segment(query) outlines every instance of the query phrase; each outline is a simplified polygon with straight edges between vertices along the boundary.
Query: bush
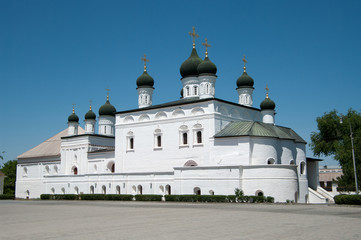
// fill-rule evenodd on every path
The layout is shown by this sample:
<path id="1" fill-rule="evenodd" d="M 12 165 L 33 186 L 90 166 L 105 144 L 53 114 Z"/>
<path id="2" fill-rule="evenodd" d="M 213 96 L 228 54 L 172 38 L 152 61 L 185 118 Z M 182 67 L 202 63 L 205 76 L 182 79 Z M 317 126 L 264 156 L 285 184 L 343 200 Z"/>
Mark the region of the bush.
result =
<path id="1" fill-rule="evenodd" d="M 81 200 L 105 200 L 105 194 L 81 194 L 80 197 Z"/>
<path id="2" fill-rule="evenodd" d="M 48 200 L 52 199 L 52 196 L 54 195 L 48 194 L 41 194 L 40 197 L 41 200 Z"/>
<path id="3" fill-rule="evenodd" d="M 135 195 L 136 202 L 137 201 L 161 201 L 162 199 L 162 195 Z"/>
<path id="4" fill-rule="evenodd" d="M 73 194 L 54 194 L 53 196 L 52 194 L 52 199 L 57 200 L 79 200 L 79 195 Z"/>
<path id="5" fill-rule="evenodd" d="M 104 200 L 119 201 L 132 201 L 133 199 L 133 195 L 123 194 L 108 194 L 107 196 L 106 194 Z"/>
<path id="6" fill-rule="evenodd" d="M 355 186 L 338 186 L 337 189 L 338 192 L 351 192 L 356 191 L 356 190 Z"/>
<path id="7" fill-rule="evenodd" d="M 197 201 L 200 202 L 229 202 L 228 197 L 229 196 L 223 195 L 198 195 L 197 197 Z"/>
<path id="8" fill-rule="evenodd" d="M 336 204 L 342 204 L 357 205 L 361 205 L 361 195 L 338 195 L 334 197 L 334 200 Z"/>
<path id="9" fill-rule="evenodd" d="M 15 195 L 11 194 L 1 194 L 0 196 L 0 200 L 10 200 L 8 199 L 14 200 L 15 199 Z"/>

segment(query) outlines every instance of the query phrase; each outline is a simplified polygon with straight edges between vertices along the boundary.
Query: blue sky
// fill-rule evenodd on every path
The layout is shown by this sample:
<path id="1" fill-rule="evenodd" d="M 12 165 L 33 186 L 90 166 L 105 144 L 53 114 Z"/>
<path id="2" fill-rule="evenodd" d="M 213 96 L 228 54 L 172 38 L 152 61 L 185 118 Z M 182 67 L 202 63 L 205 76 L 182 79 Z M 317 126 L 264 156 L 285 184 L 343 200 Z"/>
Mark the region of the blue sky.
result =
<path id="1" fill-rule="evenodd" d="M 309 143 L 311 132 L 317 130 L 316 117 L 334 109 L 344 114 L 350 108 L 360 111 L 361 107 L 359 96 L 361 85 L 361 1 L 138 1 L 20 1 L 0 1 L 0 77 L 1 84 L 0 107 L 0 150 L 5 151 L 5 160 L 11 160 L 67 127 L 67 118 L 72 109 L 72 103 L 76 103 L 76 111 L 82 122 L 92 100 L 95 113 L 106 100 L 106 88 L 110 88 L 110 101 L 118 111 L 137 108 L 136 78 L 142 73 L 143 65 L 140 59 L 145 52 L 149 59 L 148 72 L 155 80 L 153 103 L 157 104 L 179 99 L 181 86 L 179 68 L 182 62 L 188 58 L 192 47 L 192 41 L 188 33 L 194 25 L 199 35 L 196 44 L 199 56 L 204 57 L 204 48 L 201 44 L 206 37 L 212 46 L 209 50 L 209 57 L 218 67 L 216 89 L 216 97 L 237 103 L 236 81 L 242 72 L 242 55 L 247 55 L 247 72 L 255 81 L 254 106 L 258 108 L 265 95 L 264 87 L 268 84 L 271 98 L 276 102 L 276 124 L 293 128 Z M 331 158 L 327 158 L 322 164 L 335 165 Z M 314 156 L 309 149 L 306 156 Z"/>

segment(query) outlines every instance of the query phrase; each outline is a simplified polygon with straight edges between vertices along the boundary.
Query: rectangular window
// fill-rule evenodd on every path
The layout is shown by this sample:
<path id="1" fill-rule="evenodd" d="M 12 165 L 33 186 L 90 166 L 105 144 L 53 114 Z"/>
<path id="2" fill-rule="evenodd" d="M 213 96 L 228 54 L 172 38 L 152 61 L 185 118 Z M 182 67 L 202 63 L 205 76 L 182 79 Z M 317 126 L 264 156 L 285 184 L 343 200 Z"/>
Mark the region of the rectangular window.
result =
<path id="1" fill-rule="evenodd" d="M 130 138 L 129 139 L 129 149 L 134 149 L 134 138 L 132 137 Z"/>
<path id="2" fill-rule="evenodd" d="M 156 139 L 157 139 L 157 144 L 156 145 L 157 147 L 161 147 L 162 145 L 161 141 L 161 137 L 159 134 Z"/>

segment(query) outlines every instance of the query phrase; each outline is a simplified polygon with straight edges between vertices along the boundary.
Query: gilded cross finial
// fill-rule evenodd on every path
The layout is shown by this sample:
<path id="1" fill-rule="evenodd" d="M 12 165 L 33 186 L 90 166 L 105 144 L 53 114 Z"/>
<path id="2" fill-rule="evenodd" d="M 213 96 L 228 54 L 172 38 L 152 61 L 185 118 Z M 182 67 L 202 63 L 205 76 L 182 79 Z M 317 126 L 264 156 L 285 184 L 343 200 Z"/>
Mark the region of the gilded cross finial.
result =
<path id="1" fill-rule="evenodd" d="M 245 57 L 245 55 L 244 55 L 242 60 L 244 63 L 244 68 L 243 66 L 244 72 L 246 72 L 246 65 L 247 61 Z"/>
<path id="2" fill-rule="evenodd" d="M 266 98 L 269 98 L 269 93 L 268 95 L 269 89 L 267 84 L 265 89 L 266 91 Z"/>
<path id="3" fill-rule="evenodd" d="M 144 71 L 146 71 L 146 63 L 149 62 L 149 59 L 146 58 L 146 54 L 143 55 L 145 56 L 140 59 L 143 61 L 144 61 Z"/>
<path id="4" fill-rule="evenodd" d="M 73 107 L 72 111 L 73 115 L 75 112 L 75 108 L 76 104 L 74 103 L 72 103 Z"/>
<path id="5" fill-rule="evenodd" d="M 108 91 L 107 92 L 107 101 L 109 101 L 109 95 L 110 89 L 108 88 L 104 90 Z"/>
<path id="6" fill-rule="evenodd" d="M 189 34 L 193 39 L 193 48 L 195 48 L 195 39 L 199 37 L 199 35 L 195 32 L 195 28 L 193 25 L 192 30 L 192 32 L 189 32 Z"/>
<path id="7" fill-rule="evenodd" d="M 205 38 L 205 43 L 202 43 L 203 47 L 204 45 L 206 49 L 205 56 L 208 57 L 208 53 L 207 48 L 212 46 L 209 44 L 208 45 L 207 38 Z"/>
<path id="8" fill-rule="evenodd" d="M 89 108 L 90 112 L 92 109 L 92 100 L 89 100 L 90 107 Z"/>

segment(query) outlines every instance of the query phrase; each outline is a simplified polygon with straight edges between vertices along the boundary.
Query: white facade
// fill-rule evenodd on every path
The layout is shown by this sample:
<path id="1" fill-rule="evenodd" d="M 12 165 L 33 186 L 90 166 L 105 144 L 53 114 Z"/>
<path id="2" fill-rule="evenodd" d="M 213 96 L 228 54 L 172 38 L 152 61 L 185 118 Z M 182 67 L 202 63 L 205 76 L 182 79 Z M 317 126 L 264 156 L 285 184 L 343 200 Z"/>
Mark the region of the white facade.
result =
<path id="1" fill-rule="evenodd" d="M 288 200 L 298 202 L 309 202 L 309 187 L 307 173 L 307 166 L 317 166 L 313 164 L 307 165 L 305 148 L 306 142 L 289 128 L 276 126 L 274 117 L 275 111 L 271 109 L 260 110 L 252 107 L 252 96 L 253 88 L 238 90 L 239 103 L 234 103 L 215 98 L 216 75 L 202 74 L 198 76 L 186 76 L 181 79 L 183 86 L 183 98 L 177 101 L 158 105 L 152 105 L 153 88 L 138 88 L 139 100 L 139 108 L 115 113 L 115 116 L 100 115 L 98 134 L 93 133 L 95 121 L 86 122 L 85 133 L 79 126 L 79 133 L 73 130 L 76 123 L 69 125 L 69 135 L 65 136 L 65 130 L 52 138 L 52 151 L 47 154 L 49 147 L 43 143 L 18 157 L 16 198 L 39 198 L 41 193 L 56 194 L 70 193 L 141 194 L 199 194 L 232 195 L 237 187 L 247 195 L 262 195 L 274 197 L 276 202 L 284 202 Z M 41 155 L 35 154 L 42 151 Z M 314 174 L 318 171 L 310 171 Z"/>

